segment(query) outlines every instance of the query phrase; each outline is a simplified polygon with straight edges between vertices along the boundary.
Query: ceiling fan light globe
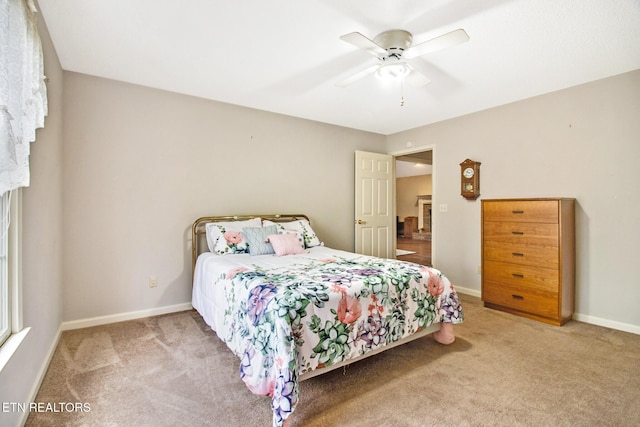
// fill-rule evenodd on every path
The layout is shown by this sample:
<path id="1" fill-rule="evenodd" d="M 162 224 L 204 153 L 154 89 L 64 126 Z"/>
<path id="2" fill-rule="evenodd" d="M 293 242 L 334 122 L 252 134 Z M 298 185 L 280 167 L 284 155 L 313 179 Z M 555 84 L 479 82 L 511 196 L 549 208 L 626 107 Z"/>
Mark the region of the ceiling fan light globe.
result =
<path id="1" fill-rule="evenodd" d="M 380 78 L 387 81 L 398 81 L 404 79 L 411 71 L 408 65 L 404 63 L 394 63 L 390 64 L 386 64 L 379 67 L 376 72 L 376 75 Z"/>

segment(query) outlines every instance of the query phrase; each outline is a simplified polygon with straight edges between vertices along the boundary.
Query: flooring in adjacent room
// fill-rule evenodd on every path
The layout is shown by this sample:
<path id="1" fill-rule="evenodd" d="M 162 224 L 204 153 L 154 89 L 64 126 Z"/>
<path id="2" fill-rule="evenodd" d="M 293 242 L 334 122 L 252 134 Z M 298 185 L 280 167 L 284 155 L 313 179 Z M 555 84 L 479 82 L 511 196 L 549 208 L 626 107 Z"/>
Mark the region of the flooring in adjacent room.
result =
<path id="1" fill-rule="evenodd" d="M 397 238 L 397 249 L 409 251 L 416 253 L 404 255 L 399 255 L 395 258 L 399 260 L 411 262 L 427 266 L 431 266 L 432 261 L 431 256 L 431 239 L 417 239 L 399 236 Z"/>

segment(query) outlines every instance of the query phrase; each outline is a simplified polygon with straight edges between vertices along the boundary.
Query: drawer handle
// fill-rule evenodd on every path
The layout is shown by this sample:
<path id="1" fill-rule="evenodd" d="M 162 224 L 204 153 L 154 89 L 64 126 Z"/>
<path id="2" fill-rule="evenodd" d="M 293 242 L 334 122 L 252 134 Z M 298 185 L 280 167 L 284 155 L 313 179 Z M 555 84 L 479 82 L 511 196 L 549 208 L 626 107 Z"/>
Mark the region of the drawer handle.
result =
<path id="1" fill-rule="evenodd" d="M 512 255 L 518 257 L 523 257 L 524 255 L 523 253 L 519 253 L 513 252 Z"/>
<path id="2" fill-rule="evenodd" d="M 524 211 L 522 210 L 512 210 L 512 213 L 515 214 L 524 214 Z"/>
<path id="3" fill-rule="evenodd" d="M 512 297 L 515 299 L 519 300 L 523 300 L 524 298 L 524 297 L 520 295 L 512 294 Z"/>
<path id="4" fill-rule="evenodd" d="M 512 231 L 512 234 L 515 235 L 524 235 L 524 232 L 518 231 Z"/>
<path id="5" fill-rule="evenodd" d="M 512 273 L 512 276 L 518 278 L 524 278 L 524 275 L 522 274 Z"/>

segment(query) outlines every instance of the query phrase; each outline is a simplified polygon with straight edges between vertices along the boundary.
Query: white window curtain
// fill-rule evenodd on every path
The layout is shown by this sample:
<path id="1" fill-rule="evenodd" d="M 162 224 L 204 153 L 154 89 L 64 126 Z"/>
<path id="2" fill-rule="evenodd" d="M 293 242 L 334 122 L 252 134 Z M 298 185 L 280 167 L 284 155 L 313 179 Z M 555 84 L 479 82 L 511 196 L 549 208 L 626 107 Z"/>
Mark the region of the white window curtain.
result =
<path id="1" fill-rule="evenodd" d="M 44 118 L 47 114 L 47 104 L 43 56 L 41 42 L 37 29 L 35 14 L 36 10 L 32 0 L 0 0 L 0 195 L 17 188 L 28 186 L 30 181 L 29 166 L 30 143 L 35 141 L 36 129 L 44 126 Z"/>

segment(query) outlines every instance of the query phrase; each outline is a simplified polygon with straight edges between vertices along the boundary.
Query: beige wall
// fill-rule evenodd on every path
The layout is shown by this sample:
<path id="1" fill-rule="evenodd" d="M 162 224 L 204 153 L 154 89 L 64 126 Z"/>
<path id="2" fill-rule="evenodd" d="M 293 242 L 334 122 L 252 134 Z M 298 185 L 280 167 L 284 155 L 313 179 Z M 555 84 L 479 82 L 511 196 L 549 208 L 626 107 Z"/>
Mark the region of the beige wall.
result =
<path id="1" fill-rule="evenodd" d="M 422 175 L 418 176 L 396 178 L 396 214 L 402 222 L 406 216 L 418 216 L 419 208 L 416 204 L 418 194 L 419 195 L 432 195 L 432 179 L 431 175 Z"/>
<path id="2" fill-rule="evenodd" d="M 640 70 L 389 136 L 388 152 L 401 153 L 407 141 L 413 141 L 415 148 L 434 145 L 434 238 L 435 262 L 456 285 L 480 291 L 480 201 L 467 201 L 459 195 L 459 163 L 468 158 L 481 162 L 481 198 L 574 196 L 577 200 L 576 226 L 577 260 L 577 311 L 579 319 L 640 332 L 640 288 L 636 265 L 640 257 L 640 206 L 636 172 L 640 163 Z M 439 204 L 448 204 L 448 213 L 439 212 Z"/>
<path id="3" fill-rule="evenodd" d="M 45 72 L 49 79 L 47 84 L 49 113 L 45 121 L 45 128 L 37 131 L 36 142 L 31 145 L 30 163 L 31 167 L 31 186 L 22 190 L 23 202 L 22 231 L 23 303 L 23 321 L 25 327 L 31 327 L 30 332 L 0 375 L 0 402 L 10 402 L 23 403 L 35 398 L 36 387 L 47 367 L 48 359 L 56 344 L 62 320 L 63 298 L 62 267 L 62 140 L 63 116 L 62 111 L 63 73 L 46 28 L 40 20 L 38 27 L 42 41 L 45 60 Z M 0 426 L 19 426 L 22 419 L 26 419 L 27 413 L 13 412 L 0 412 Z"/>
<path id="4" fill-rule="evenodd" d="M 327 244 L 333 247 L 352 250 L 354 246 L 354 150 L 384 152 L 386 148 L 384 136 L 78 74 L 65 72 L 64 185 L 64 319 L 68 321 L 174 305 L 190 301 L 191 259 L 188 238 L 192 222 L 199 216 L 262 213 L 307 213 L 314 228 Z M 158 288 L 150 289 L 147 283 L 151 274 L 158 277 Z"/>

